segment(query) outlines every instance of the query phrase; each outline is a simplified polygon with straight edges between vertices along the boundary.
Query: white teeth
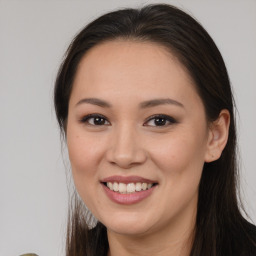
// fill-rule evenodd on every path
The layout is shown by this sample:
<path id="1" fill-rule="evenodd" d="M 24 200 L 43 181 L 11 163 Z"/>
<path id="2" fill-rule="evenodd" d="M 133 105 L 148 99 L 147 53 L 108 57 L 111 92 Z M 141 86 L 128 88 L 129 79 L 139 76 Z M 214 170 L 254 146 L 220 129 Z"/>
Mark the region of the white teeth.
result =
<path id="1" fill-rule="evenodd" d="M 134 183 L 129 183 L 127 184 L 115 182 L 107 182 L 107 186 L 110 190 L 124 194 L 134 193 L 137 192 L 144 191 L 151 188 L 154 185 L 151 183 L 143 183 L 137 182 L 136 184 Z"/>
<path id="2" fill-rule="evenodd" d="M 119 184 L 116 182 L 114 182 L 113 185 L 113 189 L 115 192 L 119 191 Z"/>
<path id="3" fill-rule="evenodd" d="M 127 189 L 127 188 L 126 184 L 122 183 L 119 183 L 119 192 L 121 193 L 125 193 Z"/>
<path id="4" fill-rule="evenodd" d="M 136 189 L 135 187 L 136 191 L 141 191 L 142 184 L 140 183 L 136 183 Z"/>
<path id="5" fill-rule="evenodd" d="M 154 184 L 147 184 L 147 189 L 150 189 L 153 185 Z"/>
<path id="6" fill-rule="evenodd" d="M 146 190 L 147 188 L 147 183 L 142 183 L 142 190 Z"/>
<path id="7" fill-rule="evenodd" d="M 107 182 L 107 187 L 111 188 L 109 189 L 112 190 L 113 190 L 113 184 L 111 182 Z"/>
<path id="8" fill-rule="evenodd" d="M 134 193 L 135 191 L 135 184 L 134 183 L 131 183 L 127 184 L 127 192 L 130 193 Z"/>

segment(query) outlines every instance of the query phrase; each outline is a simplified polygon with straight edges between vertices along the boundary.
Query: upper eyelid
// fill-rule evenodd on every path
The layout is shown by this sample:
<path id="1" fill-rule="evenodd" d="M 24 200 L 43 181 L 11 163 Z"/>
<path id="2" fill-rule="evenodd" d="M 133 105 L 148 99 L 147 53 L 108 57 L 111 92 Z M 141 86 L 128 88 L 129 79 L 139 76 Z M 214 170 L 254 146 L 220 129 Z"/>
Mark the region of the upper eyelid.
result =
<path id="1" fill-rule="evenodd" d="M 84 116 L 81 118 L 80 119 L 81 122 L 85 121 L 86 119 L 86 121 L 91 118 L 94 118 L 99 117 L 104 119 L 108 122 L 110 123 L 110 122 L 107 117 L 101 114 L 95 113 L 91 114 L 89 114 Z"/>
<path id="2" fill-rule="evenodd" d="M 143 126 L 146 126 L 156 128 L 156 127 L 159 128 L 165 128 L 176 124 L 179 122 L 176 119 L 171 116 L 164 114 L 158 114 L 154 115 L 146 119 L 146 120 L 143 124 Z M 163 125 L 149 125 L 148 123 L 157 118 L 162 118 L 166 119 L 167 122 L 170 122 Z"/>
<path id="3" fill-rule="evenodd" d="M 171 116 L 164 114 L 157 114 L 150 116 L 144 121 L 146 122 L 151 120 L 155 118 L 160 118 L 158 117 L 162 118 L 165 118 L 171 120 L 175 122 L 177 122 L 177 120 Z"/>

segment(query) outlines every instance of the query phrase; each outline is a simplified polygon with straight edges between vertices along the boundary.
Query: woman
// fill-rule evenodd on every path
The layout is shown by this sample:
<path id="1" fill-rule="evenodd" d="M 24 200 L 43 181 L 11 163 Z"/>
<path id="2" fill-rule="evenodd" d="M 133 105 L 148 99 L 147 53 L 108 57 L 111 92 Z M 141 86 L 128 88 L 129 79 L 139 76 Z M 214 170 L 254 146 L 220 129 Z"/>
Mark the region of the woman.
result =
<path id="1" fill-rule="evenodd" d="M 204 255 L 214 256 L 221 255 L 256 255 L 256 234 L 254 226 L 243 218 L 238 205 L 237 193 L 236 136 L 233 107 L 233 99 L 228 76 L 224 62 L 214 42 L 198 22 L 182 11 L 172 6 L 162 4 L 147 6 L 139 10 L 125 9 L 104 15 L 91 23 L 78 34 L 70 46 L 58 74 L 55 87 L 55 109 L 60 128 L 66 138 L 75 186 L 79 196 L 75 193 L 72 201 L 67 233 L 67 255 L 189 255 L 193 256 Z M 85 209 L 83 202 L 98 220 L 96 225 L 92 227 L 88 224 L 91 218 Z"/>

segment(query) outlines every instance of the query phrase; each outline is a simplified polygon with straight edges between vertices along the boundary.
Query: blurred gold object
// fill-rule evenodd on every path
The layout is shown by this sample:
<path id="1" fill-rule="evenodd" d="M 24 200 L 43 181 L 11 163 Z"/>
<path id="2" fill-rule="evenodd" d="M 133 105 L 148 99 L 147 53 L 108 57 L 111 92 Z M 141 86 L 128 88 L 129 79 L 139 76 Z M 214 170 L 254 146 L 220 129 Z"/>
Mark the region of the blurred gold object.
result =
<path id="1" fill-rule="evenodd" d="M 39 256 L 36 254 L 32 253 L 29 253 L 20 255 L 21 256 Z"/>

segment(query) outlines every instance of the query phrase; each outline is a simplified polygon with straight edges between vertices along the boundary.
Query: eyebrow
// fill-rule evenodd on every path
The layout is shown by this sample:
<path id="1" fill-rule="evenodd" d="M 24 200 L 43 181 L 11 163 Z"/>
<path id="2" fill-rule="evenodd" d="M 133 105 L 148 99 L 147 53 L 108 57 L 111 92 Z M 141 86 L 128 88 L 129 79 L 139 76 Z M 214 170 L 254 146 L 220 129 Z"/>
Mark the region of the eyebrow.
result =
<path id="1" fill-rule="evenodd" d="M 82 99 L 79 101 L 78 102 L 76 105 L 77 106 L 82 104 L 85 103 L 91 104 L 106 108 L 110 108 L 112 105 L 109 103 L 103 100 L 96 98 L 85 98 L 83 99 Z"/>
<path id="2" fill-rule="evenodd" d="M 154 99 L 142 102 L 139 104 L 140 108 L 148 108 L 157 106 L 162 105 L 169 104 L 178 106 L 184 108 L 184 105 L 181 103 L 175 100 L 168 98 L 161 98 L 159 99 Z M 105 108 L 111 108 L 112 106 L 111 104 L 103 100 L 96 98 L 84 98 L 77 102 L 76 106 L 80 105 L 84 103 L 96 105 Z"/>
<path id="3" fill-rule="evenodd" d="M 164 98 L 162 99 L 154 99 L 150 100 L 140 103 L 140 107 L 143 108 L 155 107 L 155 106 L 168 104 L 175 105 L 181 107 L 185 108 L 183 107 L 185 106 L 181 103 L 175 100 L 168 98 Z"/>

